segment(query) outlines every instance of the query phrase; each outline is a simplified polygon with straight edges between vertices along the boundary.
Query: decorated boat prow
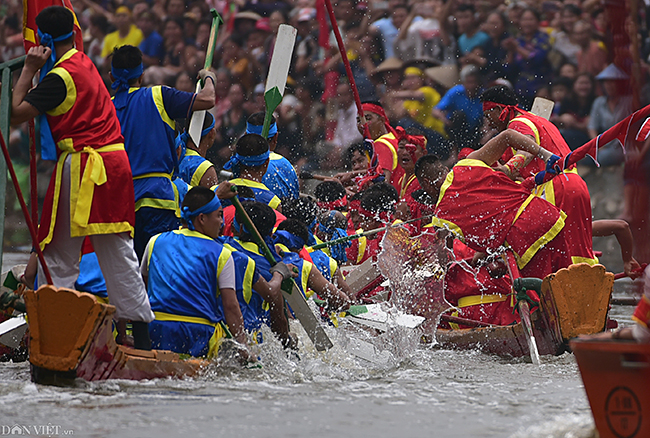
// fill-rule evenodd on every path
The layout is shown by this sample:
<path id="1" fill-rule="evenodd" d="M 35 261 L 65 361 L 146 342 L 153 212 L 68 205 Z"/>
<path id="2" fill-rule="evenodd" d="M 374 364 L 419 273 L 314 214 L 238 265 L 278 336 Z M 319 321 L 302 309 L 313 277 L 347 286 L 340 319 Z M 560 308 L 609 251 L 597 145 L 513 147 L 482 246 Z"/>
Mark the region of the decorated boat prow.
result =
<path id="1" fill-rule="evenodd" d="M 156 378 L 192 376 L 209 363 L 199 359 L 183 359 L 178 354 L 168 351 L 155 350 L 147 351 L 130 348 L 116 343 L 114 338 L 112 321 L 115 307 L 100 302 L 91 294 L 45 285 L 34 291 L 25 291 L 24 296 L 28 317 L 30 334 L 29 351 L 32 381 L 42 384 L 69 384 L 77 378 L 92 381 L 111 379 L 123 379 L 136 380 Z"/>
<path id="2" fill-rule="evenodd" d="M 637 438 L 650 436 L 650 364 L 650 344 L 640 344 L 633 341 L 618 340 L 584 339 L 571 340 L 570 345 L 576 358 L 594 419 L 600 438 Z"/>

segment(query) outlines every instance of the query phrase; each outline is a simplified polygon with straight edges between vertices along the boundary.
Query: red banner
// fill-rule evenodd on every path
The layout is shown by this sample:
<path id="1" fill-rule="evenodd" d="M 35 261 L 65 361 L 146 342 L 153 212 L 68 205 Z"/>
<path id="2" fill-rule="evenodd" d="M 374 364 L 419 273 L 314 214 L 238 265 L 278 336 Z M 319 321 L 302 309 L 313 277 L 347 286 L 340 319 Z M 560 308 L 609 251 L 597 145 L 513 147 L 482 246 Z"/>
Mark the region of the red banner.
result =
<path id="1" fill-rule="evenodd" d="M 30 48 L 39 44 L 37 32 L 37 27 L 35 21 L 36 16 L 45 8 L 51 6 L 62 6 L 68 8 L 73 14 L 74 19 L 75 45 L 77 50 L 83 51 L 83 38 L 81 29 L 72 5 L 70 0 L 23 0 L 23 36 L 25 49 L 26 53 Z"/>

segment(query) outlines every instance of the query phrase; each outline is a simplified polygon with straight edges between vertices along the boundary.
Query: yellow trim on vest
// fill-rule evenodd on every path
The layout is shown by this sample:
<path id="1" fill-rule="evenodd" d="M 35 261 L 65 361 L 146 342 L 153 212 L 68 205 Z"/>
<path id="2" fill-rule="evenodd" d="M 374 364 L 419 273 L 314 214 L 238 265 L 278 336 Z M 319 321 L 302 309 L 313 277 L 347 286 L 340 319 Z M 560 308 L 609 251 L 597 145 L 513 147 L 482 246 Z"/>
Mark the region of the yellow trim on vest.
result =
<path id="1" fill-rule="evenodd" d="M 387 140 L 388 138 L 395 139 L 397 138 L 393 134 L 389 132 L 389 133 L 385 134 L 378 138 L 375 142 L 380 142 L 388 146 L 388 147 L 391 152 L 393 160 L 392 169 L 384 169 L 387 170 L 393 171 L 397 168 L 398 162 L 398 156 L 396 151 L 393 145 Z"/>
<path id="2" fill-rule="evenodd" d="M 262 183 L 255 181 L 247 179 L 241 178 L 237 178 L 229 181 L 231 183 L 235 185 L 239 185 L 254 188 L 265 190 L 272 193 L 268 187 Z M 273 195 L 273 198 L 269 201 L 268 205 L 275 210 L 281 203 L 280 199 L 275 195 Z M 214 186 L 210 189 L 214 190 L 218 186 Z"/>
<path id="3" fill-rule="evenodd" d="M 243 289 L 242 291 L 243 297 L 247 304 L 250 303 L 252 296 L 252 290 L 253 280 L 255 272 L 255 263 L 252 258 L 248 257 L 248 260 L 244 275 L 243 282 Z"/>
<path id="4" fill-rule="evenodd" d="M 430 225 L 435 227 L 444 228 L 456 234 L 459 239 L 463 242 L 465 241 L 464 235 L 460 227 L 454 223 L 450 221 L 438 218 L 434 216 L 431 221 Z"/>
<path id="5" fill-rule="evenodd" d="M 178 203 L 177 199 L 173 200 L 169 200 L 154 198 L 142 198 L 135 202 L 135 211 L 137 211 L 143 207 L 149 207 L 158 209 L 171 210 L 175 211 L 177 217 L 180 217 Z"/>
<path id="6" fill-rule="evenodd" d="M 512 222 L 514 224 L 526 208 L 536 196 L 536 195 L 531 193 L 524 202 L 519 208 Z"/>
<path id="7" fill-rule="evenodd" d="M 519 116 L 514 118 L 509 122 L 509 124 L 513 122 L 517 121 L 521 122 L 525 124 L 534 132 L 535 136 L 535 140 L 538 145 L 540 145 L 540 137 L 539 132 L 535 124 L 530 120 L 526 118 Z"/>
<path id="8" fill-rule="evenodd" d="M 518 267 L 522 270 L 526 265 L 534 256 L 541 247 L 554 239 L 564 227 L 566 215 L 563 211 L 560 211 L 560 216 L 554 225 L 549 230 L 527 249 L 521 258 L 513 249 L 516 258 Z"/>
<path id="9" fill-rule="evenodd" d="M 178 315 L 155 311 L 155 319 L 159 321 L 170 321 L 191 323 L 198 324 L 207 325 L 212 327 L 216 327 L 219 323 L 213 323 L 207 319 L 200 317 L 186 316 L 182 315 Z"/>
<path id="10" fill-rule="evenodd" d="M 136 180 L 148 178 L 160 177 L 165 178 L 171 181 L 172 177 L 172 175 L 167 173 L 159 172 L 151 172 L 153 173 L 148 173 L 136 176 L 133 176 L 133 179 Z"/>
<path id="11" fill-rule="evenodd" d="M 284 158 L 282 155 L 274 152 L 270 152 L 269 159 L 272 160 L 280 160 Z"/>
<path id="12" fill-rule="evenodd" d="M 462 308 L 478 305 L 484 304 L 488 304 L 506 301 L 508 295 L 496 294 L 487 294 L 483 295 L 479 295 L 467 296 L 459 298 L 457 307 Z"/>
<path id="13" fill-rule="evenodd" d="M 69 59 L 78 52 L 78 50 L 74 48 L 71 48 L 71 49 L 61 56 L 61 58 L 55 63 L 53 67 L 56 67 L 61 63 Z"/>
<path id="14" fill-rule="evenodd" d="M 68 112 L 72 107 L 76 101 L 77 97 L 77 91 L 76 86 L 72 77 L 68 71 L 61 67 L 55 67 L 47 74 L 54 74 L 60 77 L 64 82 L 66 89 L 66 96 L 63 102 L 52 110 L 45 112 L 51 116 L 59 116 Z"/>
<path id="15" fill-rule="evenodd" d="M 555 194 L 554 190 L 553 179 L 541 185 L 537 186 L 534 190 L 534 195 L 544 199 L 555 206 L 556 204 Z M 578 174 L 577 168 L 572 168 L 574 169 L 566 170 L 564 173 Z M 559 175 L 555 177 L 562 177 Z"/>
<path id="16" fill-rule="evenodd" d="M 306 261 L 308 260 L 303 260 L 303 263 L 301 275 L 301 280 L 303 293 L 305 294 L 305 298 L 307 298 L 306 293 L 308 289 L 308 284 L 309 276 L 313 267 L 313 263 Z"/>
<path id="17" fill-rule="evenodd" d="M 596 257 L 592 258 L 577 256 L 572 256 L 571 259 L 573 264 L 586 263 L 592 266 L 598 264 L 598 260 Z"/>
<path id="18" fill-rule="evenodd" d="M 164 103 L 162 95 L 161 86 L 155 86 L 151 88 L 152 92 L 152 97 L 162 120 L 173 130 L 176 129 L 174 120 L 170 118 L 165 109 Z"/>
<path id="19" fill-rule="evenodd" d="M 212 163 L 206 160 L 200 164 L 192 176 L 190 184 L 194 186 L 199 186 L 201 181 L 201 180 L 209 168 L 213 167 Z"/>
<path id="20" fill-rule="evenodd" d="M 158 235 L 153 236 L 148 243 L 147 252 L 147 270 L 149 270 L 150 261 L 151 261 L 153 249 L 156 241 L 160 234 L 156 234 Z"/>
<path id="21" fill-rule="evenodd" d="M 329 266 L 331 279 L 329 280 L 332 281 L 334 277 L 334 274 L 338 268 L 338 264 L 334 258 L 329 257 Z"/>

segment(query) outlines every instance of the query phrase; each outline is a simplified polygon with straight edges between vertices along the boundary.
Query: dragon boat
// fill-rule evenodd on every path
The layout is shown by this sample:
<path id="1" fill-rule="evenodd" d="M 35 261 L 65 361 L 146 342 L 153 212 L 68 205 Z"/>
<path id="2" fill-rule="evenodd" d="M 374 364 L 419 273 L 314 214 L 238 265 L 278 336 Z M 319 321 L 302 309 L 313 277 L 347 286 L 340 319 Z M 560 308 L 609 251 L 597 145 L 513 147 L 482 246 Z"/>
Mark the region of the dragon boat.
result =
<path id="1" fill-rule="evenodd" d="M 434 235 L 426 234 L 412 238 L 405 229 L 393 228 L 385 234 L 377 264 L 382 273 L 390 282 L 393 295 L 391 299 L 399 309 L 407 313 L 425 317 L 422 340 L 427 343 L 435 343 L 442 348 L 471 349 L 477 348 L 487 353 L 516 357 L 527 356 L 530 352 L 524 325 L 520 323 L 504 326 L 487 325 L 476 322 L 472 328 L 448 329 L 437 327 L 440 320 L 454 320 L 446 314 L 454 307 L 444 298 L 444 267 L 451 259 L 442 239 Z M 609 305 L 615 275 L 606 272 L 605 267 L 601 265 L 576 264 L 541 279 L 516 282 L 524 289 L 535 289 L 540 298 L 539 304 L 530 316 L 532 330 L 540 355 L 558 355 L 569 349 L 569 340 L 579 335 L 602 332 L 606 328 Z M 466 320 L 464 325 L 471 325 L 472 321 Z"/>
<path id="2" fill-rule="evenodd" d="M 94 295 L 67 289 L 44 285 L 36 291 L 28 290 L 23 292 L 29 324 L 29 357 L 32 381 L 42 384 L 69 384 L 76 378 L 92 381 L 111 379 L 121 379 L 136 380 L 156 378 L 192 376 L 208 365 L 208 361 L 193 358 L 185 359 L 173 352 L 159 350 L 143 351 L 116 344 L 114 337 L 112 321 L 115 307 L 98 301 Z"/>
<path id="3" fill-rule="evenodd" d="M 650 364 L 650 344 L 640 344 L 629 340 L 576 339 L 569 342 L 576 358 L 599 436 L 603 438 L 638 438 L 650 436 Z"/>

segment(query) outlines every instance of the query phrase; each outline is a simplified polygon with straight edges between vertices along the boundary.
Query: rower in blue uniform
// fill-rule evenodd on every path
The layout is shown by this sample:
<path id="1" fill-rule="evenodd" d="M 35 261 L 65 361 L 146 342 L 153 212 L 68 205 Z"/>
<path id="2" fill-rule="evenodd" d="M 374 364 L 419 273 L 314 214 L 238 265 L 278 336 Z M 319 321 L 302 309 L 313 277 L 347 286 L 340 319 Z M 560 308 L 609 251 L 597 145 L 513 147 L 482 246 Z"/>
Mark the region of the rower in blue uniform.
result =
<path id="1" fill-rule="evenodd" d="M 186 132 L 178 135 L 176 141 L 177 148 L 181 148 L 178 176 L 189 185 L 194 186 L 203 186 L 209 188 L 218 183 L 218 177 L 213 164 L 205 158 L 207 152 L 212 146 L 215 140 L 217 133 L 215 126 L 215 120 L 211 113 L 206 112 L 201 134 L 201 139 L 197 147 Z"/>
<path id="2" fill-rule="evenodd" d="M 188 192 L 183 203 L 182 212 L 183 228 L 154 236 L 147 245 L 141 266 L 142 275 L 146 282 L 150 301 L 156 318 L 149 326 L 153 348 L 169 350 L 194 356 L 215 356 L 223 339 L 232 336 L 240 345 L 240 355 L 243 361 L 256 361 L 247 348 L 247 338 L 236 293 L 235 267 L 231 251 L 215 240 L 218 236 L 222 225 L 222 208 L 218 197 L 209 188 L 195 187 Z M 222 301 L 221 308 L 217 300 L 220 296 Z"/>
<path id="3" fill-rule="evenodd" d="M 230 182 L 238 186 L 247 186 L 253 191 L 256 201 L 261 202 L 268 205 L 274 209 L 281 212 L 281 201 L 269 188 L 262 183 L 262 179 L 267 169 L 270 155 L 268 142 L 261 136 L 257 134 L 246 134 L 237 141 L 234 154 L 224 166 L 224 169 L 232 171 L 234 178 Z M 230 205 L 229 201 L 225 200 L 224 206 Z"/>
<path id="4" fill-rule="evenodd" d="M 192 111 L 211 109 L 215 103 L 214 84 L 214 74 L 206 70 L 201 70 L 200 75 L 206 86 L 197 94 L 184 92 L 165 86 L 156 86 L 148 88 L 141 88 L 143 77 L 142 53 L 137 47 L 126 45 L 115 49 L 112 57 L 111 78 L 116 94 L 113 100 L 119 121 L 134 180 L 136 217 L 134 241 L 135 250 L 140 259 L 151 236 L 166 231 L 178 228 L 180 215 L 178 208 L 177 194 L 172 183 L 172 174 L 178 166 L 178 158 L 175 145 L 176 127 L 175 119 L 188 118 Z"/>
<path id="5" fill-rule="evenodd" d="M 282 155 L 275 153 L 278 139 L 278 130 L 275 117 L 271 115 L 271 123 L 268 138 L 270 152 L 268 168 L 261 181 L 276 195 L 281 199 L 298 199 L 299 195 L 299 181 L 295 170 L 291 163 Z M 250 116 L 247 121 L 246 133 L 262 134 L 265 112 L 258 112 Z"/>

